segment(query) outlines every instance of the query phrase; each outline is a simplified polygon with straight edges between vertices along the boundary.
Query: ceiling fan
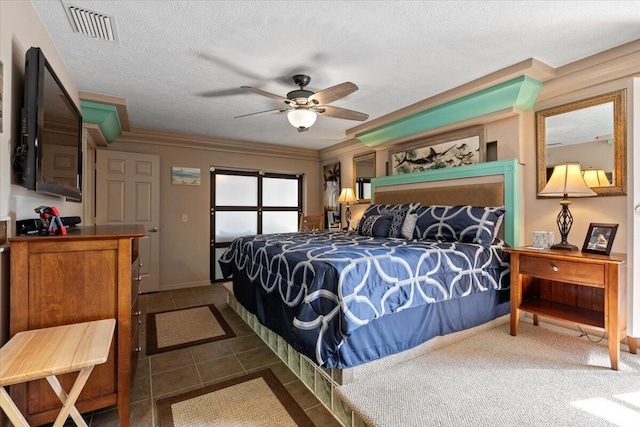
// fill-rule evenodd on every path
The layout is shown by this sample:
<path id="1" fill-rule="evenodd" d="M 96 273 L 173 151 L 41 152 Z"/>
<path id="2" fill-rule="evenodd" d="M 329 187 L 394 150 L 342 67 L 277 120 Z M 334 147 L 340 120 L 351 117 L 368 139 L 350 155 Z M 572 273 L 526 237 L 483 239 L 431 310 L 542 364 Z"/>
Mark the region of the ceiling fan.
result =
<path id="1" fill-rule="evenodd" d="M 284 97 L 255 88 L 247 86 L 240 87 L 263 96 L 282 101 L 286 106 L 279 108 L 242 115 L 234 118 L 244 117 L 273 111 L 286 112 L 289 122 L 301 132 L 308 130 L 315 122 L 318 114 L 328 117 L 350 120 L 364 121 L 368 119 L 368 114 L 342 108 L 326 105 L 344 97 L 358 90 L 358 86 L 350 82 L 345 82 L 314 93 L 314 92 L 304 89 L 309 83 L 311 79 L 308 75 L 298 74 L 292 77 L 294 82 L 300 88 L 290 92 Z"/>

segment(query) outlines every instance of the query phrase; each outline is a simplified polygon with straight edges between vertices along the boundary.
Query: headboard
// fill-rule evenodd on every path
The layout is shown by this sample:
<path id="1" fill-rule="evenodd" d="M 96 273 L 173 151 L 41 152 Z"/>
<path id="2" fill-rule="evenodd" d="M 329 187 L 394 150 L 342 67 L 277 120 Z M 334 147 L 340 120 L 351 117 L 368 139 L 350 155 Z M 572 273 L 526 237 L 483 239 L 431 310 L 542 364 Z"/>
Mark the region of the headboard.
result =
<path id="1" fill-rule="evenodd" d="M 372 179 L 372 204 L 396 204 L 418 202 L 425 206 L 432 205 L 458 205 L 463 204 L 479 206 L 505 206 L 506 211 L 503 226 L 504 239 L 511 246 L 520 246 L 520 226 L 521 210 L 520 187 L 520 164 L 514 159 L 458 167 L 376 178 Z"/>

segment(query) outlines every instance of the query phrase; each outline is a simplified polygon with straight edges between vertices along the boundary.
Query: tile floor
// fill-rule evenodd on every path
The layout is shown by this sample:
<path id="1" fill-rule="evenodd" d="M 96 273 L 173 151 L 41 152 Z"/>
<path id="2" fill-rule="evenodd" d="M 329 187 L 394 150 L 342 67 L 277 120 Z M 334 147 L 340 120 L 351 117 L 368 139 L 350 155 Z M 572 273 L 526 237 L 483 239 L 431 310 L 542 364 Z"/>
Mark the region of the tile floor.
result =
<path id="1" fill-rule="evenodd" d="M 226 292 L 219 283 L 208 286 L 161 292 L 139 296 L 143 322 L 140 326 L 140 343 L 143 348 L 132 387 L 131 398 L 131 427 L 150 427 L 157 426 L 157 420 L 155 404 L 157 399 L 200 388 L 218 381 L 238 376 L 267 367 L 271 368 L 316 426 L 328 427 L 341 425 L 307 388 L 226 303 Z M 237 335 L 233 338 L 153 355 L 146 357 L 146 314 L 189 307 L 214 303 Z M 114 427 L 119 426 L 116 409 L 108 409 L 84 415 L 88 425 L 92 427 Z"/>

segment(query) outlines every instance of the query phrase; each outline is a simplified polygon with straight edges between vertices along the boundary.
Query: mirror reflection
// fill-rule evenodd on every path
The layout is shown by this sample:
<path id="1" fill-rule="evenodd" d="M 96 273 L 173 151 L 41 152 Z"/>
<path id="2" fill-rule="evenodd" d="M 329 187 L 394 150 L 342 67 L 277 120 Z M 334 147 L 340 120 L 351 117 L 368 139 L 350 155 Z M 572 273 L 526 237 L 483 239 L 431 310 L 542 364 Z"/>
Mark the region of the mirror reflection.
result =
<path id="1" fill-rule="evenodd" d="M 625 161 L 626 142 L 625 127 L 624 90 L 611 93 L 536 112 L 537 119 L 538 177 L 538 193 L 544 187 L 555 165 L 567 162 L 576 162 L 580 163 L 585 181 L 598 195 L 622 195 L 626 193 L 625 178 L 626 174 Z"/>
<path id="2" fill-rule="evenodd" d="M 371 152 L 366 154 L 354 157 L 353 162 L 354 190 L 359 203 L 369 203 L 371 198 L 371 179 L 375 177 L 375 152 Z"/>

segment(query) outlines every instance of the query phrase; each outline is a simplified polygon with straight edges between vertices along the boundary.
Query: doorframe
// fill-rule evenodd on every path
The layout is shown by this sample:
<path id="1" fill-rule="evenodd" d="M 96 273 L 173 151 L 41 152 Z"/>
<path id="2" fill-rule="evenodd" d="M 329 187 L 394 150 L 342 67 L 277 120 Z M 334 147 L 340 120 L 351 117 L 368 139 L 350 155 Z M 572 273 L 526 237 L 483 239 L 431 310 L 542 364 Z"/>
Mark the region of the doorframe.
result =
<path id="1" fill-rule="evenodd" d="M 640 212 L 635 212 L 636 206 L 640 211 L 640 77 L 633 77 L 628 82 L 627 124 L 627 192 L 628 213 L 627 260 L 627 308 L 627 334 L 636 338 L 640 337 Z"/>

